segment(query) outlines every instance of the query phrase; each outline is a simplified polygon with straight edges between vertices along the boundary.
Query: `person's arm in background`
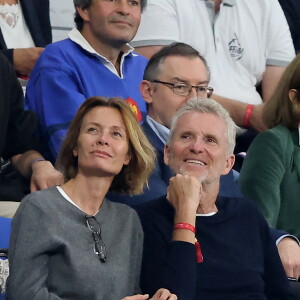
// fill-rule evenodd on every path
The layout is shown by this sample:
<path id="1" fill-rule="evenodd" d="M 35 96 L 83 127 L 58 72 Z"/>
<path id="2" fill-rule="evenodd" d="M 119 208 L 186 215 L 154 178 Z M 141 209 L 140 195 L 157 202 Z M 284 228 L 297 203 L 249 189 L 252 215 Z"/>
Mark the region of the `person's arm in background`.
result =
<path id="1" fill-rule="evenodd" d="M 6 129 L 4 146 L 2 155 L 4 159 L 11 159 L 14 165 L 22 175 L 28 178 L 31 178 L 31 190 L 34 191 L 38 189 L 46 188 L 55 185 L 61 184 L 63 179 L 61 173 L 58 172 L 49 161 L 41 161 L 36 159 L 44 159 L 42 155 L 39 153 L 41 146 L 38 139 L 35 136 L 35 131 L 38 125 L 36 116 L 31 111 L 24 111 L 23 102 L 23 92 L 12 67 L 5 58 L 1 56 L 1 62 L 4 66 L 3 70 L 2 79 L 6 85 L 5 94 L 5 99 L 8 103 L 7 124 L 2 124 Z M 6 123 L 4 120 L 1 121 Z"/>
<path id="2" fill-rule="evenodd" d="M 24 177 L 30 178 L 30 188 L 31 192 L 38 190 L 45 189 L 56 185 L 60 185 L 64 182 L 63 175 L 58 171 L 54 167 L 51 162 L 46 160 L 38 151 L 33 150 L 29 150 L 22 154 L 19 154 L 12 157 L 11 160 L 13 164 Z"/>
<path id="3" fill-rule="evenodd" d="M 50 20 L 50 5 L 49 0 L 26 0 L 20 2 L 26 24 L 34 42 L 35 47 L 27 48 L 20 48 L 1 50 L 3 54 L 7 57 L 16 70 L 17 74 L 24 75 L 28 75 L 31 73 L 35 63 L 44 49 L 46 45 L 52 42 L 52 30 Z"/>

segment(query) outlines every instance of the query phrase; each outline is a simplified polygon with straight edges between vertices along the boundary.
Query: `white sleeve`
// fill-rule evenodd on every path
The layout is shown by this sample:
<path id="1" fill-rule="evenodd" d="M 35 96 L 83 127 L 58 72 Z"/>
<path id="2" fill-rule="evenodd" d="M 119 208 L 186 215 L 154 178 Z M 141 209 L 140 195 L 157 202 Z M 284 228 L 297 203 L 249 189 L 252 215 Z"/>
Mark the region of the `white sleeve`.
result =
<path id="1" fill-rule="evenodd" d="M 162 45 L 167 45 L 173 42 L 179 41 L 179 33 L 178 18 L 176 9 L 176 5 L 175 1 L 171 0 L 148 0 L 147 5 L 145 9 L 142 14 L 141 23 L 138 31 L 135 37 L 131 43 L 133 47 L 145 46 Z"/>
<path id="2" fill-rule="evenodd" d="M 266 37 L 268 41 L 267 46 L 267 65 L 283 66 L 284 67 L 288 65 L 295 56 L 295 52 L 291 35 L 288 24 L 282 9 L 280 5 L 277 0 L 272 0 L 271 8 L 269 14 L 269 20 L 267 20 L 268 24 L 267 37 Z"/>

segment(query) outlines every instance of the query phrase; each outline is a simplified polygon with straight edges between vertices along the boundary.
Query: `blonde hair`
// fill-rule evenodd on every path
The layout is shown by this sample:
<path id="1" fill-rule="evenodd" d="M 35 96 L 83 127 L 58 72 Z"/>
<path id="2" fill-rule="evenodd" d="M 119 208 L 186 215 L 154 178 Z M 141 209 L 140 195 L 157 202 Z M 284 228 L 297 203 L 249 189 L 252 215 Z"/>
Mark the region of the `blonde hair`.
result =
<path id="1" fill-rule="evenodd" d="M 299 53 L 289 65 L 283 74 L 272 96 L 266 103 L 263 109 L 262 116 L 264 122 L 268 128 L 271 128 L 281 124 L 291 129 L 297 128 L 300 121 L 300 113 L 296 106 L 298 104 L 292 103 L 289 97 L 289 90 L 294 89 L 296 90 L 296 95 L 299 108 L 300 106 L 300 55 Z"/>
<path id="2" fill-rule="evenodd" d="M 57 166 L 65 176 L 65 181 L 75 177 L 78 172 L 78 159 L 73 155 L 73 151 L 77 145 L 77 143 L 84 116 L 95 107 L 110 107 L 119 111 L 123 119 L 128 135 L 129 153 L 130 161 L 128 165 L 124 165 L 120 173 L 114 177 L 110 190 L 111 191 L 123 193 L 127 193 L 131 195 L 136 195 L 142 193 L 145 186 L 148 182 L 148 179 L 154 168 L 155 164 L 155 151 L 149 142 L 142 130 L 140 125 L 130 107 L 123 99 L 117 98 L 91 97 L 84 102 L 80 107 L 69 127 L 67 134 L 60 151 L 57 161 Z"/>

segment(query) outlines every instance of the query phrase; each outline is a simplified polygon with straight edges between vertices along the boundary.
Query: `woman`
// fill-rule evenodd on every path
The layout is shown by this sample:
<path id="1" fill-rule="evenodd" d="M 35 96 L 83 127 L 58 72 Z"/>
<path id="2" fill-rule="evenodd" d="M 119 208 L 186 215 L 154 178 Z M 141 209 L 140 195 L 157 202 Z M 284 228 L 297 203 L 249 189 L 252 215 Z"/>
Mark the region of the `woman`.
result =
<path id="1" fill-rule="evenodd" d="M 62 186 L 31 194 L 24 199 L 13 221 L 9 254 L 10 264 L 10 275 L 7 288 L 7 299 L 58 299 L 117 300 L 137 292 L 138 288 L 142 249 L 143 232 L 136 213 L 128 206 L 107 201 L 105 196 L 109 190 L 133 194 L 141 193 L 154 164 L 154 151 L 143 134 L 135 116 L 125 101 L 93 97 L 83 103 L 71 124 L 58 159 L 58 165 L 67 180 Z M 153 299 L 177 299 L 166 290 L 159 290 Z M 136 295 L 125 299 L 148 299 L 148 295 Z"/>
<path id="2" fill-rule="evenodd" d="M 287 68 L 280 81 L 273 95 L 265 105 L 263 113 L 263 119 L 269 129 L 265 132 L 259 134 L 252 144 L 248 152 L 241 171 L 239 182 L 242 192 L 247 196 L 254 199 L 271 227 L 282 229 L 300 238 L 300 195 L 300 151 L 299 136 L 300 132 L 299 128 L 300 122 L 300 55 L 297 55 Z"/>

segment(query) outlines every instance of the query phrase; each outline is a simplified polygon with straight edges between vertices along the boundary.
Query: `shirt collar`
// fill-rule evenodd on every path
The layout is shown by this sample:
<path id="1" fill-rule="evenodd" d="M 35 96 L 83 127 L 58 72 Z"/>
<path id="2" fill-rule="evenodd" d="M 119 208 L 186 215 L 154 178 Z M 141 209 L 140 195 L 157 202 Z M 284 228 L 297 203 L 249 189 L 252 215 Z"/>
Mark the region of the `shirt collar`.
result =
<path id="1" fill-rule="evenodd" d="M 146 121 L 148 124 L 156 134 L 163 143 L 164 144 L 166 144 L 167 143 L 170 131 L 168 128 L 160 124 L 153 119 L 148 115 L 146 117 Z"/>
<path id="2" fill-rule="evenodd" d="M 119 75 L 117 70 L 115 67 L 108 59 L 97 52 L 95 50 L 82 35 L 78 29 L 77 28 L 73 28 L 68 34 L 69 38 L 75 43 L 82 47 L 83 49 L 92 54 L 96 56 L 103 65 L 108 68 L 111 72 L 120 77 L 123 78 L 123 68 L 124 58 L 131 53 L 131 52 L 135 49 L 128 44 L 124 45 L 121 50 L 123 53 L 121 59 L 120 65 L 121 75 Z"/>

